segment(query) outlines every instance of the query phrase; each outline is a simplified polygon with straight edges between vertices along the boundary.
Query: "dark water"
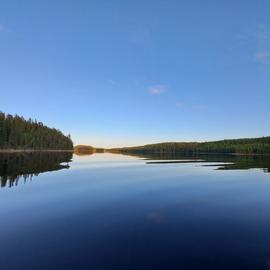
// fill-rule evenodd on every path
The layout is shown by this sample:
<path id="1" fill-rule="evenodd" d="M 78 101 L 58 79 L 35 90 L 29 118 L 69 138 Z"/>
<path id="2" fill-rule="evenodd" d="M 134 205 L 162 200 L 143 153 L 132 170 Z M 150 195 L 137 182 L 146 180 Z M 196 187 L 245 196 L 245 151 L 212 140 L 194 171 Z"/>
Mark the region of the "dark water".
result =
<path id="1" fill-rule="evenodd" d="M 1 179 L 0 198 L 0 269 L 7 270 L 72 269 L 76 270 L 85 269 L 214 269 L 270 269 L 270 159 L 257 157 L 212 156 L 189 157 L 169 156 L 148 156 L 140 157 L 109 154 L 97 154 L 86 156 L 74 156 L 63 154 L 0 155 L 0 175 Z M 179 163 L 168 163 L 171 159 Z"/>

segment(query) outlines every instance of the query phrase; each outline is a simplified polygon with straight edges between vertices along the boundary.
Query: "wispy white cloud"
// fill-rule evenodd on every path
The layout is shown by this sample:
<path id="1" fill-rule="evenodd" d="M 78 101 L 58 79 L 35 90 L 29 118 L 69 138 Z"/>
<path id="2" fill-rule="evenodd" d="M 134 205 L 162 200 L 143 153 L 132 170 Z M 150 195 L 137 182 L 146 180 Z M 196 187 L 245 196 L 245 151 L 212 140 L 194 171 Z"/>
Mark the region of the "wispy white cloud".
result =
<path id="1" fill-rule="evenodd" d="M 270 64 L 270 25 L 268 24 L 259 23 L 259 24 L 254 25 L 254 29 L 249 29 L 242 33 L 236 35 L 237 40 L 239 41 L 241 46 L 245 46 L 245 49 L 251 47 L 252 51 L 250 59 L 251 59 L 257 63 L 263 65 Z"/>
<path id="2" fill-rule="evenodd" d="M 192 106 L 192 109 L 195 111 L 200 112 L 204 112 L 208 110 L 208 107 L 205 105 L 194 105 L 196 106 Z"/>
<path id="3" fill-rule="evenodd" d="M 258 24 L 257 27 L 256 35 L 255 35 L 259 46 L 264 46 L 268 44 L 269 46 L 270 36 L 270 30 L 269 25 L 263 24 Z"/>
<path id="4" fill-rule="evenodd" d="M 176 107 L 180 108 L 184 108 L 185 106 L 185 104 L 181 102 L 177 102 L 176 105 Z"/>
<path id="5" fill-rule="evenodd" d="M 164 85 L 154 85 L 156 86 L 152 86 L 148 88 L 148 92 L 152 94 L 153 95 L 159 95 L 165 92 L 166 90 L 167 92 L 167 87 Z"/>
<path id="6" fill-rule="evenodd" d="M 255 34 L 256 46 L 256 51 L 254 55 L 255 61 L 256 61 L 261 64 L 269 64 L 270 62 L 270 27 L 267 25 L 263 24 L 259 24 L 257 27 L 256 36 Z"/>
<path id="7" fill-rule="evenodd" d="M 176 105 L 177 108 L 182 109 L 183 109 L 196 112 L 200 112 L 207 111 L 208 107 L 207 109 L 207 106 L 203 105 L 194 105 L 186 104 L 182 102 L 177 102 Z"/>
<path id="8" fill-rule="evenodd" d="M 7 27 L 3 26 L 5 25 L 0 24 L 0 33 L 2 33 L 8 31 Z"/>
<path id="9" fill-rule="evenodd" d="M 109 78 L 108 83 L 112 85 L 117 85 L 117 82 L 111 79 L 110 80 Z"/>
<path id="10" fill-rule="evenodd" d="M 255 54 L 255 60 L 260 63 L 262 64 L 266 64 L 270 63 L 270 50 L 268 51 L 264 50 L 266 51 L 257 51 Z"/>
<path id="11" fill-rule="evenodd" d="M 148 26 L 138 24 L 132 27 L 131 28 L 130 39 L 131 43 L 138 45 L 144 45 L 144 44 L 148 39 L 150 34 L 150 30 Z"/>

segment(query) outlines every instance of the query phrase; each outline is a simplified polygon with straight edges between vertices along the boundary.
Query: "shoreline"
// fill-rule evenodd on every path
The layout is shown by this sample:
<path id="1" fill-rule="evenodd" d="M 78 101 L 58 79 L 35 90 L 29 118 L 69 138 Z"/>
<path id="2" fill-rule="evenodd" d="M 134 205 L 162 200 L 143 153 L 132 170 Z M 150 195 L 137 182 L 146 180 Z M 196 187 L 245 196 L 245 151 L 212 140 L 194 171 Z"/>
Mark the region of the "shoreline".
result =
<path id="1" fill-rule="evenodd" d="M 174 152 L 138 152 L 120 151 L 109 151 L 107 152 L 118 154 L 130 154 L 134 155 L 138 154 L 145 155 L 182 155 L 193 156 L 200 155 L 218 155 L 243 156 L 254 156 L 252 157 L 259 156 L 270 156 L 270 153 L 265 154 L 247 153 L 216 153 L 210 152 L 192 153 Z"/>
<path id="2" fill-rule="evenodd" d="M 47 152 L 72 152 L 72 153 L 75 151 L 71 150 L 62 150 L 46 149 L 0 149 L 0 153 L 32 153 L 45 152 L 49 153 Z"/>
<path id="3" fill-rule="evenodd" d="M 75 154 L 77 153 L 73 150 L 66 150 L 46 149 L 0 149 L 0 154 L 24 153 L 53 153 L 70 152 Z M 270 152 L 269 154 L 265 154 L 245 153 L 223 153 L 204 152 L 200 153 L 196 153 L 196 155 L 222 155 L 241 156 L 254 156 L 252 157 L 259 156 L 257 157 L 264 156 L 270 156 Z M 146 153 L 123 151 L 115 151 L 105 150 L 105 152 L 101 152 L 101 153 L 105 153 L 107 152 L 115 154 L 131 155 L 142 154 L 151 154 L 173 154 L 175 155 L 182 154 L 184 153 L 178 152 L 172 152 L 154 153 L 148 152 L 150 153 Z M 90 154 L 93 154 L 97 152 L 94 152 Z M 189 155 L 193 155 L 192 153 Z"/>

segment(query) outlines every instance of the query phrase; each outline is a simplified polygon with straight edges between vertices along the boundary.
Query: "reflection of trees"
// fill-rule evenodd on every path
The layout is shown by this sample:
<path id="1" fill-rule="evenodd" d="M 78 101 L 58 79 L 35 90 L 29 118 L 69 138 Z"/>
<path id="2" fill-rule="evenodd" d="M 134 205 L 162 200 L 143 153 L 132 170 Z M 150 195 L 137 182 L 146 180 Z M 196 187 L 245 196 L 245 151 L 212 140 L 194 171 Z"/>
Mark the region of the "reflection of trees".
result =
<path id="1" fill-rule="evenodd" d="M 95 151 L 87 150 L 82 150 L 76 149 L 75 151 L 74 149 L 74 154 L 78 155 L 79 156 L 83 156 L 92 155 L 96 152 Z"/>
<path id="2" fill-rule="evenodd" d="M 259 168 L 264 170 L 264 172 L 270 172 L 270 157 L 266 156 L 265 157 L 261 156 L 237 156 L 232 164 L 225 164 L 219 167 L 218 169 L 221 170 L 237 170 L 242 169 L 242 170 Z"/>
<path id="3" fill-rule="evenodd" d="M 74 147 L 74 153 L 79 156 L 90 155 L 94 154 L 95 153 L 104 153 L 105 151 L 105 149 L 101 148 L 96 148 L 89 146 L 77 145 L 79 146 Z"/>
<path id="4" fill-rule="evenodd" d="M 242 170 L 259 168 L 264 170 L 264 172 L 270 172 L 270 156 L 263 156 L 257 155 L 253 156 L 249 155 L 234 155 L 226 154 L 228 155 L 206 154 L 191 154 L 193 155 L 185 154 L 187 155 L 174 153 L 170 154 L 166 154 L 158 153 L 153 154 L 149 153 L 145 154 L 141 153 L 137 154 L 132 153 L 120 153 L 127 155 L 134 156 L 148 160 L 190 160 L 194 160 L 190 162 L 216 163 L 220 164 L 211 164 L 205 166 L 211 166 L 218 167 L 219 170 Z"/>
<path id="5" fill-rule="evenodd" d="M 4 154 L 0 154 L 0 173 L 1 187 L 7 186 L 11 187 L 18 184 L 18 183 L 21 178 L 25 183 L 29 179 L 31 180 L 33 176 L 36 176 L 40 173 L 48 171 L 52 171 L 70 168 L 68 163 L 72 160 L 72 152 L 59 152 L 55 153 L 51 152 L 34 152 L 32 153 L 20 153 Z M 65 162 L 67 164 L 61 164 Z"/>

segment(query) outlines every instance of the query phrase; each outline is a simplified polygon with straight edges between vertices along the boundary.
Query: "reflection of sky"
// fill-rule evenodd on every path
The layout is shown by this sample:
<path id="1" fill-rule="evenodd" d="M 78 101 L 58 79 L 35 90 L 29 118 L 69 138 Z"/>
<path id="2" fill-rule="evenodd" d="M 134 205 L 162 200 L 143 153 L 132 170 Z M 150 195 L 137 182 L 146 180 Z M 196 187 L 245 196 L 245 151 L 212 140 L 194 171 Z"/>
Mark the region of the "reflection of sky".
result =
<path id="1" fill-rule="evenodd" d="M 127 155 L 115 154 L 111 154 L 107 153 L 105 154 L 101 153 L 101 154 L 86 155 L 82 156 L 73 155 L 73 161 L 71 164 L 71 169 L 90 169 L 106 167 L 110 168 L 111 167 L 119 167 L 135 165 L 141 165 L 141 163 L 146 163 L 143 161 L 139 162 L 139 159 Z"/>
<path id="2" fill-rule="evenodd" d="M 184 252 L 195 252 L 197 257 L 207 248 L 210 254 L 217 252 L 217 256 L 224 257 L 224 249 L 230 251 L 236 238 L 240 254 L 253 251 L 257 243 L 265 250 L 269 245 L 270 236 L 268 231 L 264 231 L 264 237 L 260 240 L 252 238 L 263 229 L 270 226 L 270 199 L 269 195 L 270 189 L 269 175 L 257 170 L 233 171 L 217 171 L 210 167 L 204 167 L 197 163 L 147 165 L 144 160 L 132 157 L 108 154 L 96 154 L 91 156 L 75 157 L 69 170 L 42 173 L 27 185 L 20 185 L 16 188 L 0 190 L 0 231 L 1 243 L 0 267 L 3 262 L 3 256 L 12 263 L 11 257 L 19 248 L 27 265 L 43 262 L 43 258 L 35 249 L 41 245 L 48 263 L 54 262 L 53 257 L 57 250 L 62 250 L 56 261 L 66 259 L 66 254 L 70 252 L 81 262 L 88 258 L 94 263 L 101 262 L 105 252 L 109 261 L 112 257 L 106 251 L 114 249 L 114 258 L 124 254 L 140 254 L 139 250 L 152 251 L 156 254 L 160 251 L 168 257 L 173 256 L 173 243 L 177 244 L 177 250 Z M 16 262 L 22 262 L 23 258 L 17 257 Z M 191 249 L 194 245 L 198 248 L 197 252 Z M 222 246 L 221 250 L 217 249 L 216 245 Z M 29 257 L 29 252 L 37 255 Z M 114 165 L 110 165 L 110 160 Z"/>

